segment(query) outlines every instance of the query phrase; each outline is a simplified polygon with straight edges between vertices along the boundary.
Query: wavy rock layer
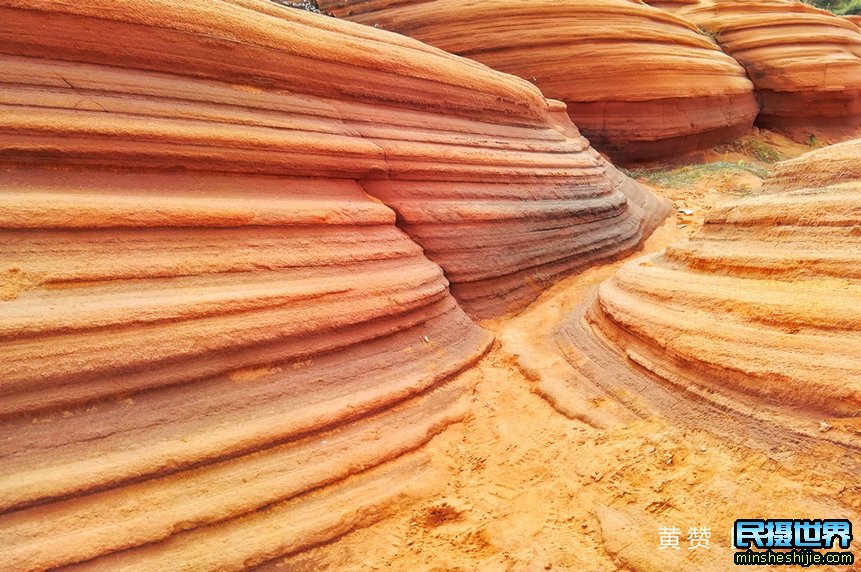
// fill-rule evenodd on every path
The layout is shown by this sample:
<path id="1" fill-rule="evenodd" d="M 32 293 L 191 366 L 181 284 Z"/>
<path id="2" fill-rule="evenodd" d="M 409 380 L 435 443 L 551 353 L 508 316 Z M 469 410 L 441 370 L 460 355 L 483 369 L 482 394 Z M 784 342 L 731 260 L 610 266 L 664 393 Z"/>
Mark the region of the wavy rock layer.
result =
<path id="1" fill-rule="evenodd" d="M 778 163 L 770 177 L 764 183 L 763 190 L 770 192 L 820 188 L 843 183 L 861 181 L 861 138 L 826 147 L 806 154 L 798 158 Z"/>
<path id="2" fill-rule="evenodd" d="M 841 131 L 861 125 L 861 37 L 856 26 L 847 20 L 795 0 L 771 0 L 752 2 L 741 0 L 704 0 L 697 2 L 649 2 L 657 6 L 669 9 L 715 35 L 722 48 L 743 65 L 756 88 L 761 108 L 757 123 L 766 127 L 792 130 L 803 129 L 818 132 L 833 130 Z"/>
<path id="3" fill-rule="evenodd" d="M 0 236 L 4 245 L 0 280 L 0 535 L 5 568 L 40 569 L 77 563 L 108 570 L 240 569 L 313 545 L 385 514 L 388 506 L 419 493 L 424 466 L 421 456 L 401 457 L 465 414 L 467 379 L 455 375 L 480 357 L 491 341 L 451 297 L 443 271 L 395 223 L 399 219 L 443 266 L 456 269 L 454 287 L 474 312 L 515 308 L 537 294 L 535 283 L 630 249 L 658 222 L 660 203 L 597 156 L 553 104 L 527 83 L 395 35 L 255 1 L 56 2 L 0 0 Z M 397 213 L 366 191 L 391 201 Z"/>
<path id="4" fill-rule="evenodd" d="M 35 7 L 55 7 L 54 3 L 22 2 L 33 9 L 8 11 L 4 40 L 10 66 L 25 66 L 9 82 L 38 64 L 31 60 L 10 57 L 59 53 L 70 62 L 56 70 L 35 70 L 40 82 L 66 94 L 50 94 L 50 108 L 37 114 L 20 106 L 3 118 L 13 126 L 27 123 L 31 145 L 51 148 L 51 162 L 98 163 L 109 150 L 111 164 L 122 165 L 134 145 L 152 169 L 182 168 L 360 179 L 388 199 L 406 227 L 447 237 L 431 245 L 417 239 L 448 273 L 467 310 L 478 316 L 516 310 L 535 295 L 534 285 L 597 257 L 618 255 L 637 245 L 665 211 L 663 204 L 637 189 L 634 204 L 619 190 L 618 177 L 594 152 L 554 104 L 529 84 L 404 38 L 256 1 L 182 4 L 166 2 L 153 8 L 176 16 L 170 23 L 147 10 L 115 11 L 94 30 L 85 8 L 67 8 L 81 15 L 47 16 Z M 34 36 L 28 32 L 42 16 L 82 31 L 73 39 Z M 158 28 L 172 49 L 161 52 L 150 49 L 145 31 Z M 468 281 L 459 278 L 454 257 L 480 259 Z M 125 77 L 122 67 L 169 73 L 182 68 L 198 80 L 153 73 Z M 40 86 L 18 88 L 11 103 L 25 103 Z M 28 158 L 36 153 L 17 141 L 4 153 Z M 81 147 L 80 139 L 60 137 L 69 132 L 85 137 L 89 147 Z M 214 38 L 207 43 L 199 38 L 214 25 Z M 125 41 L 110 42 L 111 35 L 134 34 Z M 91 70 L 79 61 L 113 66 Z M 160 120 L 144 123 L 130 112 Z M 526 244 L 541 256 L 523 256 Z M 541 232 L 552 221 L 557 233 Z M 494 239 L 476 245 L 479 234 Z M 234 55 L 225 64 L 224 49 Z M 253 68 L 234 62 L 256 62 Z M 635 188 L 626 182 L 620 190 Z"/>
<path id="5" fill-rule="evenodd" d="M 614 278 L 600 286 L 597 299 L 588 314 L 590 321 L 637 364 L 672 383 L 713 401 L 728 399 L 741 404 L 761 403 L 806 419 L 851 418 L 861 409 L 861 235 L 858 224 L 861 201 L 861 177 L 849 183 L 761 196 L 732 203 L 712 213 L 698 238 L 670 247 L 662 254 L 647 256 L 625 266 Z M 774 187 L 795 188 L 819 182 L 829 184 L 827 178 L 803 179 L 807 172 L 797 166 L 805 162 L 810 172 L 833 168 L 832 154 L 817 152 L 783 166 Z M 568 337 L 575 337 L 576 324 L 571 324 Z"/>
<path id="6" fill-rule="evenodd" d="M 752 87 L 742 67 L 691 24 L 660 10 L 625 0 L 559 1 L 547 0 L 524 2 L 513 0 L 469 1 L 462 0 L 350 2 L 323 0 L 319 5 L 338 16 L 409 35 L 450 52 L 466 56 L 498 69 L 534 81 L 546 95 L 567 102 L 569 115 L 594 145 L 618 160 L 643 159 L 677 155 L 733 139 L 750 128 L 758 111 Z"/>
<path id="7" fill-rule="evenodd" d="M 393 226 L 391 213 L 364 197 L 354 184 L 284 179 L 259 181 L 249 177 L 12 173 L 16 181 L 3 222 L 9 278 L 22 284 L 15 298 L 2 302 L 4 379 L 0 483 L 2 553 L 9 569 L 38 569 L 81 561 L 139 545 L 149 570 L 163 559 L 198 569 L 221 552 L 206 542 L 225 542 L 234 559 L 257 561 L 323 538 L 345 518 L 357 518 L 368 499 L 357 489 L 361 504 L 332 506 L 332 525 L 318 525 L 312 512 L 302 531 L 235 544 L 221 531 L 239 529 L 251 536 L 272 517 L 253 512 L 275 503 L 268 513 L 291 514 L 293 504 L 315 506 L 300 495 L 412 450 L 464 413 L 463 382 L 445 380 L 481 355 L 489 337 L 470 322 L 447 292 L 442 272 Z M 33 207 L 62 209 L 71 222 L 39 224 Z M 109 227 L 90 225 L 84 207 L 94 204 Z M 123 552 L 108 569 L 121 569 L 135 559 Z M 416 470 L 413 466 L 394 479 L 399 481 Z M 264 224 L 275 213 L 283 220 Z"/>
<path id="8" fill-rule="evenodd" d="M 481 356 L 490 336 L 475 326 L 447 292 L 445 276 L 394 224 L 395 213 L 366 196 L 355 181 L 227 174 L 122 172 L 6 168 L 0 204 L 0 235 L 4 239 L 3 298 L 0 308 L 2 395 L 0 410 L 0 531 L 5 565 L 13 569 L 39 569 L 83 561 L 133 547 L 101 565 L 111 569 L 156 569 L 163 560 L 202 570 L 223 553 L 207 543 L 224 543 L 231 555 L 223 560 L 235 569 L 326 538 L 398 489 L 365 494 L 365 483 L 338 493 L 346 499 L 316 514 L 329 500 L 305 500 L 302 494 L 411 451 L 464 413 L 463 382 L 448 378 Z M 276 517 L 290 520 L 296 504 L 309 519 L 277 538 L 256 533 Z M 410 465 L 389 478 L 406 484 L 417 469 Z"/>

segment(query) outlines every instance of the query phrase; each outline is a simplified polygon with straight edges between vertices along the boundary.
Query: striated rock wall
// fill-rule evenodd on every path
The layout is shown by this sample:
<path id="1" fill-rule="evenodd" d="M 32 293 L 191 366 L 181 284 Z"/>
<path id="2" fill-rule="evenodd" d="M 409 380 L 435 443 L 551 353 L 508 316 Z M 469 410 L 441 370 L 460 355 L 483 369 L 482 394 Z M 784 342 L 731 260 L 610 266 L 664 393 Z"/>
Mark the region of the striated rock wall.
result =
<path id="1" fill-rule="evenodd" d="M 40 569 L 87 560 L 136 546 L 99 565 L 109 569 L 175 567 L 177 562 L 199 570 L 223 553 L 211 543 L 223 543 L 239 556 L 234 569 L 328 537 L 330 527 L 361 514 L 365 496 L 357 486 L 356 508 L 341 504 L 330 508 L 334 525 L 316 524 L 322 514 L 310 513 L 304 529 L 266 537 L 252 533 L 273 517 L 254 512 L 265 506 L 291 523 L 294 504 L 316 506 L 301 495 L 412 450 L 465 413 L 463 382 L 446 380 L 482 355 L 490 336 L 472 323 L 448 293 L 442 272 L 394 224 L 394 212 L 368 198 L 353 181 L 177 173 L 55 171 L 6 168 L 0 174 L 4 180 L 0 224 L 4 245 L 4 301 L 0 302 L 2 401 L 0 412 L 0 530 L 4 563 L 11 569 Z M 234 529 L 253 536 L 240 545 L 229 540 Z M 411 466 L 396 481 L 416 471 Z"/>
<path id="2" fill-rule="evenodd" d="M 781 162 L 777 164 L 771 176 L 764 182 L 763 190 L 769 192 L 822 188 L 837 184 L 861 181 L 861 139 L 856 139 L 818 149 L 794 159 Z"/>
<path id="3" fill-rule="evenodd" d="M 80 38 L 34 38 L 25 32 L 40 18 L 59 19 L 35 10 L 18 11 L 5 27 L 10 56 L 34 55 L 45 51 L 62 55 L 72 69 L 81 69 L 80 58 L 91 64 L 112 64 L 111 74 L 123 66 L 163 73 L 185 68 L 198 82 L 177 86 L 175 78 L 151 74 L 139 81 L 147 85 L 126 87 L 87 71 L 74 81 L 76 90 L 89 89 L 118 112 L 131 105 L 125 90 L 143 90 L 143 98 L 172 98 L 170 90 L 183 91 L 177 116 L 149 125 L 121 115 L 90 139 L 102 138 L 114 152 L 111 164 L 122 164 L 122 152 L 115 134 L 125 132 L 146 143 L 149 168 L 182 167 L 310 176 L 323 175 L 358 179 L 389 199 L 406 227 L 436 231 L 448 223 L 446 246 L 466 257 L 482 255 L 484 269 L 465 283 L 450 276 L 468 311 L 480 316 L 517 309 L 534 296 L 534 284 L 580 265 L 569 239 L 576 233 L 577 247 L 594 255 L 613 256 L 638 245 L 645 229 L 665 212 L 657 199 L 649 199 L 644 213 L 635 213 L 607 175 L 607 168 L 570 123 L 562 121 L 558 103 L 549 102 L 531 85 L 395 35 L 320 18 L 310 25 L 308 15 L 263 2 L 238 2 L 162 7 L 177 12 L 177 17 L 163 33 L 173 50 L 161 54 L 146 49 L 148 38 L 138 27 L 164 25 L 159 21 L 132 26 L 108 18 L 91 31 L 84 15 L 67 15 L 65 25 L 82 27 Z M 557 237 L 540 236 L 525 228 L 495 238 L 500 245 L 467 246 L 477 230 L 505 220 L 558 220 L 564 214 L 572 224 Z M 106 122 L 99 108 L 45 112 L 68 118 L 69 128 L 82 133 Z M 91 161 L 73 138 L 57 143 L 50 122 L 38 127 L 64 157 L 78 164 Z M 544 248 L 546 256 L 519 260 L 505 237 Z M 157 130 L 185 128 L 188 116 L 193 115 L 198 131 L 181 143 L 170 141 Z M 232 37 L 246 33 L 254 42 L 199 41 L 203 28 Z M 616 230 L 616 238 L 598 242 L 586 232 L 588 224 Z M 147 115 L 173 114 L 172 102 L 146 101 Z M 418 238 L 436 262 L 449 272 L 449 256 Z M 466 290 L 480 290 L 485 280 L 491 301 L 474 300 Z M 174 156 L 179 143 L 195 149 L 180 161 Z M 106 42 L 105 35 L 138 33 L 122 42 Z M 100 102 L 74 100 L 57 106 L 100 106 Z M 521 191 L 544 188 L 525 202 Z M 386 56 L 396 50 L 404 52 L 402 62 Z M 406 186 L 412 187 L 408 197 L 396 198 Z M 338 34 L 347 25 L 351 34 L 340 40 Z M 397 90 L 385 86 L 397 77 Z M 228 123 L 232 130 L 211 128 Z M 238 62 L 256 62 L 252 68 Z"/>
<path id="4" fill-rule="evenodd" d="M 703 230 L 695 239 L 669 247 L 664 253 L 641 258 L 624 266 L 615 277 L 600 286 L 597 300 L 586 315 L 602 334 L 619 346 L 633 362 L 672 383 L 711 400 L 730 399 L 739 404 L 760 403 L 811 420 L 854 417 L 861 408 L 861 314 L 857 310 L 861 297 L 861 235 L 858 231 L 858 214 L 861 210 L 861 175 L 831 177 L 840 171 L 840 159 L 854 154 L 857 163 L 857 145 L 843 144 L 830 152 L 818 151 L 778 166 L 776 179 L 766 185 L 784 192 L 740 200 L 719 208 L 708 216 Z"/>
<path id="5" fill-rule="evenodd" d="M 849 21 L 796 0 L 771 0 L 752 2 L 741 0 L 702 0 L 697 2 L 649 2 L 654 5 L 669 9 L 715 35 L 722 48 L 744 66 L 756 89 L 761 108 L 757 123 L 766 127 L 806 132 L 844 131 L 861 126 L 861 37 L 856 26 Z"/>
<path id="6" fill-rule="evenodd" d="M 558 1 L 470 0 L 351 2 L 324 0 L 320 6 L 336 15 L 369 25 L 393 30 L 534 82 L 546 95 L 566 102 L 572 119 L 594 145 L 617 160 L 646 159 L 678 155 L 730 140 L 749 130 L 758 111 L 752 88 L 743 68 L 693 25 L 663 11 L 625 0 Z"/>
<path id="7" fill-rule="evenodd" d="M 0 553 L 8 569 L 42 569 L 77 563 L 105 570 L 240 569 L 319 543 L 384 515 L 390 506 L 421 492 L 425 461 L 421 455 L 402 456 L 466 414 L 470 380 L 456 375 L 480 357 L 491 341 L 451 296 L 444 270 L 464 265 L 452 287 L 472 313 L 516 310 L 537 294 L 541 281 L 634 249 L 665 212 L 665 206 L 596 155 L 552 103 L 529 84 L 399 36 L 264 2 L 247 0 L 90 1 L 0 0 L 0 339 Z"/>

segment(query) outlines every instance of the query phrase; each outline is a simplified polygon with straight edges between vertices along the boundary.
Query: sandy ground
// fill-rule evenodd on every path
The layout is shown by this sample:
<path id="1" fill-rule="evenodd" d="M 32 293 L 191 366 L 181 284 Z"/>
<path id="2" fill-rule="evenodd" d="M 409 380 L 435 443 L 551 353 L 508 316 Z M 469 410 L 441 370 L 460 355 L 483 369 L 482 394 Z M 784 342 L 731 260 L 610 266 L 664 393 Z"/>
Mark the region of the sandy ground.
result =
<path id="1" fill-rule="evenodd" d="M 267 570 L 551 570 L 596 571 L 731 570 L 732 565 L 731 528 L 735 518 L 856 518 L 861 510 L 861 494 L 851 476 L 816 468 L 833 453 L 823 450 L 808 461 L 755 445 L 757 434 L 727 440 L 705 425 L 695 426 L 662 416 L 624 418 L 615 403 L 592 400 L 587 417 L 576 414 L 582 404 L 551 404 L 539 395 L 533 363 L 545 380 L 575 375 L 570 364 L 561 357 L 550 334 L 591 288 L 612 275 L 624 260 L 576 275 L 554 286 L 517 317 L 484 323 L 499 339 L 490 354 L 465 375 L 474 386 L 470 416 L 433 439 L 421 452 L 430 456 L 438 481 L 429 487 L 436 492 L 420 502 L 401 506 L 393 516 L 371 527 L 352 532 L 336 542 L 266 565 Z M 709 207 L 739 196 L 740 187 L 755 193 L 762 180 L 752 175 L 719 176 L 702 179 L 686 190 L 652 188 L 694 214 L 670 218 L 646 244 L 645 252 L 655 252 L 695 231 Z M 680 550 L 659 549 L 659 526 L 680 528 Z M 709 548 L 690 549 L 689 527 L 709 527 Z M 809 148 L 780 141 L 784 156 L 795 156 Z M 706 156 L 705 161 L 738 159 L 725 150 L 726 157 Z"/>

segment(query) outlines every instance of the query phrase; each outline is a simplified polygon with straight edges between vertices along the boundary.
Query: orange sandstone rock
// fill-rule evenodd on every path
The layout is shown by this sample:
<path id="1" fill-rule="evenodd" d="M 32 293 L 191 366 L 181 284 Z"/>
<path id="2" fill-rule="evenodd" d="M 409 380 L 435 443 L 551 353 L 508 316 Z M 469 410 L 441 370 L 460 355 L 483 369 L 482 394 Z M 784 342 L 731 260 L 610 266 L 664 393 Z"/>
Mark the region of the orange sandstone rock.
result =
<path id="1" fill-rule="evenodd" d="M 399 36 L 253 0 L 56 1 L 0 0 L 0 339 L 0 535 L 5 568 L 42 569 L 78 563 L 109 570 L 240 569 L 319 543 L 383 515 L 390 504 L 419 493 L 424 467 L 420 454 L 398 459 L 465 414 L 468 380 L 454 375 L 481 356 L 491 341 L 451 296 L 443 269 L 458 277 L 452 286 L 473 314 L 517 309 L 537 294 L 540 283 L 594 261 L 634 249 L 665 211 L 663 205 L 594 154 L 554 104 L 525 82 Z"/>
<path id="2" fill-rule="evenodd" d="M 816 150 L 794 159 L 781 162 L 776 165 L 773 173 L 764 183 L 763 190 L 771 192 L 822 188 L 837 184 L 861 181 L 861 139 L 857 139 Z"/>
<path id="3" fill-rule="evenodd" d="M 767 127 L 806 132 L 841 132 L 861 125 L 861 37 L 856 26 L 847 20 L 795 0 L 769 0 L 753 2 L 742 0 L 704 0 L 697 2 L 653 2 L 657 6 L 672 9 L 678 14 L 714 34 L 723 49 L 743 65 L 756 88 L 761 108 L 757 123 Z"/>
<path id="4" fill-rule="evenodd" d="M 549 96 L 567 102 L 569 115 L 594 145 L 618 160 L 643 159 L 683 154 L 733 139 L 750 128 L 758 111 L 752 88 L 743 68 L 693 25 L 666 12 L 625 0 L 544 0 L 525 2 L 514 0 L 359 1 L 323 0 L 320 5 L 338 16 L 395 31 L 530 80 Z"/>
<path id="5" fill-rule="evenodd" d="M 663 253 L 641 258 L 624 266 L 615 277 L 600 286 L 596 300 L 585 312 L 599 338 L 608 339 L 629 359 L 690 396 L 763 419 L 792 415 L 798 433 L 816 434 L 822 419 L 853 418 L 861 408 L 861 237 L 857 219 L 861 208 L 861 175 L 857 168 L 858 148 L 847 144 L 815 152 L 778 166 L 776 178 L 766 186 L 785 191 L 743 199 L 717 209 L 708 216 L 701 233 L 692 240 L 671 246 Z M 574 314 L 560 333 L 562 347 L 588 344 L 580 318 Z M 848 156 L 855 156 L 854 175 L 838 175 Z M 643 399 L 653 389 L 643 388 Z"/>
<path id="6" fill-rule="evenodd" d="M 201 173 L 97 172 L 6 167 L 0 208 L 7 298 L 0 303 L 0 372 L 3 378 L 0 441 L 0 522 L 4 562 L 12 569 L 40 569 L 87 560 L 136 546 L 153 568 L 160 557 L 198 569 L 210 566 L 191 549 L 222 541 L 244 561 L 257 562 L 331 535 L 330 525 L 304 522 L 305 529 L 240 545 L 230 544 L 223 529 L 256 530 L 264 517 L 235 520 L 272 503 L 282 513 L 305 492 L 342 479 L 413 449 L 464 413 L 463 383 L 447 379 L 481 355 L 490 337 L 471 322 L 448 293 L 443 273 L 394 224 L 394 212 L 368 198 L 354 181 Z M 338 519 L 361 513 L 364 500 L 357 497 L 355 505 L 332 508 Z M 110 569 L 120 569 L 135 560 L 124 553 Z M 208 558 L 221 553 L 209 545 Z"/>
<path id="7" fill-rule="evenodd" d="M 25 56 L 49 53 L 69 62 L 63 70 L 44 70 L 46 84 L 68 76 L 66 100 L 45 111 L 41 120 L 21 107 L 4 119 L 32 124 L 28 139 L 49 162 L 135 164 L 132 154 L 145 157 L 149 168 L 175 168 L 352 178 L 383 198 L 447 273 L 467 310 L 477 317 L 517 310 L 537 294 L 536 286 L 602 257 L 618 255 L 635 247 L 666 210 L 657 200 L 637 190 L 640 204 L 633 207 L 607 167 L 553 104 L 527 83 L 401 37 L 255 1 L 210 4 L 167 4 L 177 17 L 167 24 L 145 11 L 119 12 L 92 29 L 83 8 L 69 8 L 62 25 L 83 28 L 75 38 L 35 37 L 26 33 L 42 18 L 62 18 L 34 9 L 11 12 L 4 27 L 10 66 L 34 66 Z M 162 118 L 157 122 L 141 122 L 125 113 L 134 103 L 124 91 L 143 92 L 145 115 Z M 150 49 L 146 26 L 162 28 L 173 49 L 159 52 Z M 482 259 L 468 278 L 460 278 L 451 257 Z M 122 67 L 152 72 L 132 80 L 145 85 L 125 86 Z M 185 98 L 175 117 L 169 90 Z M 102 73 L 83 68 L 84 63 L 113 66 Z M 15 143 L 6 155 L 35 153 Z M 178 84 L 172 74 L 179 68 L 192 83 Z M 66 132 L 84 135 L 89 147 L 80 147 L 80 138 L 57 136 Z M 420 238 L 444 233 L 443 244 Z M 199 35 L 204 28 L 217 35 L 204 42 Z M 155 19 L 130 26 L 123 19 Z M 229 48 L 234 56 L 225 64 L 222 51 Z M 252 39 L 238 43 L 227 39 L 244 35 Z M 133 33 L 138 35 L 123 41 L 110 39 Z M 117 112 L 117 118 L 104 114 L 103 107 Z M 83 89 L 93 97 L 76 97 Z M 391 53 L 405 54 L 394 62 Z"/>

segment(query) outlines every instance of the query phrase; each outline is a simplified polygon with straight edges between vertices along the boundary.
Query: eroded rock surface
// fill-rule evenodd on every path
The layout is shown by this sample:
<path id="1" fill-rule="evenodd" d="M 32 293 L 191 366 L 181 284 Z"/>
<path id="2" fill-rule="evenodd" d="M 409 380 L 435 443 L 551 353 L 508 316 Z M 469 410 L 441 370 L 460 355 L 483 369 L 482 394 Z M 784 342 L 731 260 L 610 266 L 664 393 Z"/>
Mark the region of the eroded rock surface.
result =
<path id="1" fill-rule="evenodd" d="M 663 1 L 649 3 L 671 10 L 713 34 L 723 49 L 743 65 L 756 88 L 761 108 L 757 123 L 765 127 L 805 132 L 842 132 L 861 125 L 861 37 L 856 26 L 846 19 L 795 0 L 771 0 L 752 2 L 741 0 L 702 0 L 693 2 Z"/>
<path id="2" fill-rule="evenodd" d="M 0 457 L 0 533 L 5 568 L 41 569 L 78 563 L 109 570 L 240 569 L 311 546 L 384 515 L 391 504 L 422 490 L 423 456 L 403 456 L 464 415 L 469 383 L 456 374 L 482 356 L 492 337 L 473 323 L 450 293 L 443 269 L 452 271 L 455 290 L 472 313 L 516 310 L 537 294 L 542 281 L 635 248 L 665 210 L 661 203 L 598 157 L 554 104 L 525 82 L 395 35 L 255 0 L 95 1 L 84 3 L 0 0 L 0 235 L 4 244 L 0 277 Z"/>
<path id="3" fill-rule="evenodd" d="M 795 159 L 781 162 L 776 165 L 773 173 L 765 183 L 763 189 L 769 192 L 822 188 L 837 184 L 861 181 L 861 139 L 856 139 L 813 151 Z"/>
<path id="4" fill-rule="evenodd" d="M 545 95 L 567 102 L 570 117 L 596 147 L 620 160 L 655 158 L 681 154 L 731 140 L 749 129 L 758 111 L 752 88 L 743 68 L 691 24 L 661 10 L 625 0 L 558 1 L 548 0 L 524 2 L 515 0 L 366 1 L 323 0 L 320 5 L 337 16 L 401 33 L 535 82 Z"/>
<path id="5" fill-rule="evenodd" d="M 837 426 L 844 422 L 850 429 L 861 406 L 861 363 L 857 357 L 861 348 L 861 316 L 856 309 L 861 301 L 861 234 L 858 230 L 858 214 L 861 207 L 861 175 L 857 168 L 857 141 L 814 152 L 778 166 L 767 187 L 776 192 L 732 202 L 709 213 L 702 231 L 694 239 L 668 247 L 665 252 L 641 258 L 623 266 L 616 276 L 601 285 L 594 303 L 586 306 L 585 314 L 593 329 L 635 364 L 699 399 L 750 412 L 750 416 L 786 416 L 793 430 L 815 434 L 823 419 Z M 587 328 L 574 316 L 560 331 L 560 343 L 581 348 L 590 343 Z M 596 350 L 589 358 L 594 362 L 602 351 Z M 645 387 L 641 398 L 654 391 Z"/>
<path id="6" fill-rule="evenodd" d="M 175 8 L 181 18 L 165 32 L 174 48 L 157 55 L 128 42 L 105 43 L 105 34 L 133 32 L 107 19 L 99 30 L 81 32 L 80 42 L 104 43 L 103 51 L 89 49 L 85 61 L 169 73 L 182 69 L 203 81 L 173 86 L 175 78 L 149 74 L 135 87 L 118 86 L 122 73 L 113 68 L 100 75 L 89 70 L 71 78 L 75 89 L 114 92 L 100 95 L 121 117 L 107 123 L 99 100 L 70 96 L 58 106 L 79 107 L 73 111 L 48 111 L 39 118 L 43 136 L 59 147 L 62 160 L 80 164 L 94 161 L 85 155 L 103 151 L 81 148 L 71 137 L 55 144 L 60 128 L 51 133 L 50 113 L 68 114 L 77 131 L 100 129 L 118 156 L 130 138 L 117 142 L 116 133 L 127 133 L 146 143 L 148 168 L 176 167 L 302 175 L 327 175 L 361 180 L 367 191 L 386 201 L 433 261 L 444 267 L 454 292 L 469 313 L 480 317 L 521 309 L 550 280 L 592 262 L 630 251 L 667 211 L 660 202 L 617 175 L 594 151 L 565 117 L 560 104 L 546 101 L 539 91 L 527 83 L 395 35 L 317 17 L 313 24 L 298 21 L 308 16 L 261 1 Z M 163 101 L 146 101 L 147 115 L 178 114 L 167 123 L 143 124 L 122 114 L 132 104 L 123 90 L 168 98 L 166 90 L 183 91 L 184 102 L 176 111 Z M 57 41 L 13 37 L 35 23 L 34 12 L 22 12 L 7 24 L 10 54 L 25 56 L 47 50 Z M 173 132 L 189 126 L 187 114 L 202 113 L 188 101 L 219 117 L 192 117 L 234 129 L 199 131 L 180 139 L 196 152 L 177 159 Z M 227 44 L 235 56 L 225 63 L 217 41 L 205 43 L 197 36 L 210 20 L 218 22 L 227 36 L 247 39 Z M 463 258 L 483 260 L 468 272 L 463 271 Z M 69 69 L 43 71 L 55 81 Z M 85 58 L 70 48 L 66 59 Z M 10 65 L 33 65 L 19 60 L 10 60 Z M 350 30 L 348 37 L 338 36 L 346 25 Z M 248 68 L 237 62 L 261 62 Z M 224 143 L 228 150 L 212 151 Z M 230 83 L 253 87 L 241 89 Z"/>
<path id="7" fill-rule="evenodd" d="M 858 333 L 861 315 L 854 311 L 861 296 L 861 246 L 853 213 L 857 212 L 859 185 L 773 195 L 728 205 L 711 215 L 700 238 L 671 247 L 662 255 L 641 259 L 623 268 L 615 278 L 600 287 L 595 319 L 610 337 L 627 349 L 629 359 L 673 381 L 690 380 L 716 391 L 735 391 L 828 417 L 850 417 L 861 409 L 861 366 L 857 358 L 861 343 Z"/>
<path id="8" fill-rule="evenodd" d="M 732 269 L 732 259 L 747 251 L 767 261 L 772 245 L 798 247 L 800 253 L 858 251 L 857 245 L 843 240 L 826 207 L 808 211 L 821 219 L 821 229 L 779 224 L 722 223 L 725 241 L 708 240 L 727 255 L 726 268 L 687 269 L 681 256 L 633 271 L 655 273 L 637 280 L 628 312 L 644 322 L 639 327 L 650 353 L 638 350 L 595 310 L 593 290 L 636 257 L 595 268 L 562 281 L 515 318 L 491 322 L 500 343 L 470 372 L 481 375 L 469 420 L 451 428 L 424 448 L 445 469 L 437 494 L 371 528 L 280 562 L 282 569 L 347 568 L 359 560 L 366 567 L 384 569 L 460 569 L 634 570 L 647 572 L 723 570 L 733 557 L 732 524 L 739 514 L 770 514 L 778 504 L 788 514 L 827 514 L 857 522 L 861 505 L 861 416 L 842 413 L 839 398 L 823 405 L 814 387 L 804 384 L 813 364 L 822 364 L 828 384 L 841 380 L 834 368 L 842 368 L 844 387 L 859 382 L 843 342 L 847 322 L 832 322 L 826 308 L 843 304 L 850 311 L 856 300 L 842 297 L 848 281 L 802 274 L 800 280 L 779 274 L 781 260 L 772 260 L 767 271 L 745 273 Z M 657 552 L 656 531 L 670 521 L 682 529 L 707 523 L 713 533 L 709 550 L 686 550 Z M 766 396 L 735 388 L 723 378 L 736 363 L 754 362 L 787 376 Z M 773 339 L 781 334 L 789 351 L 796 349 L 792 337 L 807 336 L 837 343 L 820 351 L 798 376 Z M 715 381 L 694 358 L 676 359 L 650 340 L 655 323 L 655 337 L 675 350 L 706 334 L 702 352 L 713 360 L 719 343 L 725 347 Z M 658 252 L 689 233 L 668 222 L 645 244 L 646 251 Z M 816 325 L 797 331 L 785 316 L 798 310 L 794 294 L 802 294 Z M 738 198 L 737 189 L 728 183 L 709 206 Z M 646 313 L 672 313 L 677 329 L 672 331 Z M 780 300 L 761 298 L 768 288 L 779 289 Z M 757 246 L 759 233 L 773 236 L 767 245 Z M 820 280 L 833 288 L 813 290 L 808 286 Z M 727 330 L 714 327 L 717 319 Z"/>
<path id="9" fill-rule="evenodd" d="M 455 293 L 469 312 L 479 316 L 517 310 L 536 295 L 536 285 L 603 257 L 614 256 L 636 247 L 665 212 L 663 205 L 606 165 L 565 117 L 560 103 L 546 100 L 537 89 L 524 82 L 395 35 L 320 18 L 308 23 L 309 15 L 250 0 L 245 2 L 159 6 L 162 11 L 177 12 L 176 22 L 149 21 L 131 26 L 120 15 L 101 21 L 99 30 L 84 29 L 76 39 L 34 38 L 26 32 L 42 12 L 33 9 L 10 12 L 7 27 L 8 74 L 36 74 L 36 81 L 60 91 L 40 117 L 19 105 L 6 121 L 33 124 L 28 141 L 50 149 L 52 164 L 60 157 L 77 165 L 103 162 L 135 165 L 125 148 L 137 145 L 149 169 L 181 168 L 298 176 L 352 178 L 398 213 L 401 223 L 447 273 Z M 163 26 L 173 49 L 162 54 L 146 49 L 145 26 Z M 198 39 L 213 20 L 225 38 L 248 38 L 241 42 Z M 88 22 L 85 8 L 68 8 L 81 14 L 64 16 L 69 29 Z M 57 53 L 68 63 L 38 63 L 26 56 Z M 461 261 L 477 257 L 482 261 L 465 277 Z M 10 144 L 9 157 L 33 155 L 28 148 Z M 37 86 L 9 96 L 20 102 L 41 89 Z M 80 137 L 59 137 L 67 132 L 86 135 L 90 148 L 79 148 Z M 113 43 L 104 37 L 121 33 L 139 34 Z M 132 112 L 160 119 L 149 123 L 129 116 Z M 225 63 L 222 52 L 226 46 L 237 56 Z M 185 75 L 180 83 L 171 74 L 180 69 Z M 150 16 L 136 11 L 127 19 Z M 233 62 L 256 62 L 250 67 Z"/>

